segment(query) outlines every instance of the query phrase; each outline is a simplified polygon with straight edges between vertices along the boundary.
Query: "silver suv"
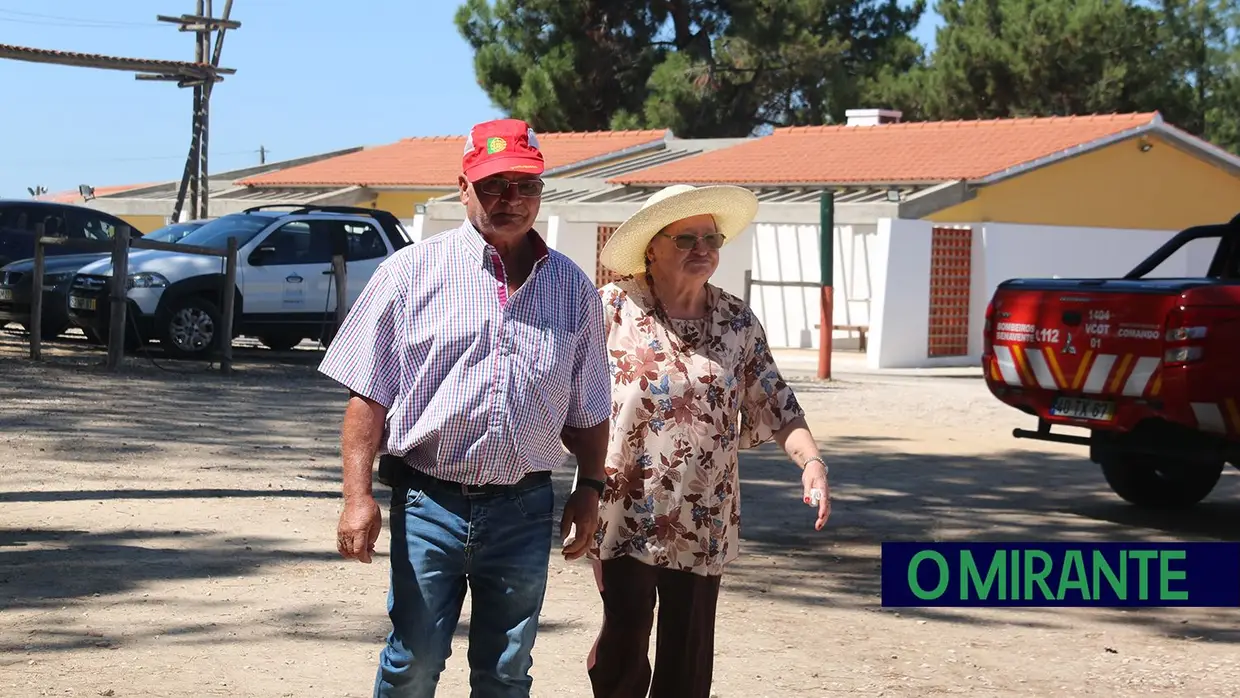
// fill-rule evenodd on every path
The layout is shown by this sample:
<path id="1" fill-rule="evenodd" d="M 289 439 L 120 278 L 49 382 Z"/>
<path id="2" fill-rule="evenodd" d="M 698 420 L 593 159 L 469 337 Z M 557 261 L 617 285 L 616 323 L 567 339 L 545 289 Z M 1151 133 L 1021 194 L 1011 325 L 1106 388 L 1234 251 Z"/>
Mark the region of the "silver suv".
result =
<path id="1" fill-rule="evenodd" d="M 258 206 L 215 219 L 180 240 L 179 244 L 225 250 L 230 236 L 238 239 L 233 335 L 254 337 L 273 350 L 286 350 L 307 338 L 329 344 L 335 331 L 336 294 L 331 273 L 331 258 L 343 253 L 347 270 L 347 301 L 353 304 L 383 259 L 412 242 L 397 218 L 384 210 L 336 206 L 298 206 L 286 211 L 271 210 L 288 205 Z M 178 358 L 209 358 L 219 347 L 225 272 L 223 257 L 154 250 L 132 250 L 129 256 L 127 288 L 129 325 L 126 337 L 130 351 L 154 337 L 168 355 Z M 80 268 L 70 290 L 69 313 L 73 323 L 100 336 L 108 337 L 107 287 L 113 273 L 110 258 Z"/>

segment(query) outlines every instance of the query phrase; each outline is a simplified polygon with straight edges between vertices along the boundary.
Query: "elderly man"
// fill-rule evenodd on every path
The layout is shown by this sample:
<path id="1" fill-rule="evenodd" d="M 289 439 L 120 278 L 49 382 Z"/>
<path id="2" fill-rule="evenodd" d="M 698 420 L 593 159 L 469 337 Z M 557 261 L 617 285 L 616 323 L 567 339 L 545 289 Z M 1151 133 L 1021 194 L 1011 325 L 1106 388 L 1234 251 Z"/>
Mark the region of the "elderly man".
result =
<path id="1" fill-rule="evenodd" d="M 468 656 L 472 696 L 529 696 L 531 657 L 545 588 L 553 530 L 554 498 L 549 472 L 563 464 L 567 444 L 579 460 L 576 482 L 559 523 L 566 559 L 583 556 L 596 530 L 610 412 L 610 379 L 605 353 L 601 300 L 590 279 L 570 259 L 549 248 L 532 228 L 539 209 L 544 163 L 534 132 L 522 120 L 504 119 L 475 125 L 467 141 L 458 188 L 468 216 L 461 226 L 404 249 L 384 261 L 361 294 L 319 368 L 350 391 L 342 429 L 344 507 L 338 525 L 339 554 L 369 564 L 381 527 L 381 513 L 371 491 L 372 465 L 382 446 L 379 479 L 390 485 L 391 573 L 388 607 L 392 628 L 379 660 L 375 696 L 432 697 L 447 659 L 467 586 L 472 597 Z"/>

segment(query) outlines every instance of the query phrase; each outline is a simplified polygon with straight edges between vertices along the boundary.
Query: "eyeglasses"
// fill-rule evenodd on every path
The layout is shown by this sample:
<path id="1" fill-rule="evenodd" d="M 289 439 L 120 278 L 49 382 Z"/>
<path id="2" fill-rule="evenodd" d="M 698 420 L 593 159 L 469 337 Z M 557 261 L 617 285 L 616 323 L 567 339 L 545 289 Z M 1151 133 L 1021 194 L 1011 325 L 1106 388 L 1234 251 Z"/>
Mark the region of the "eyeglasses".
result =
<path id="1" fill-rule="evenodd" d="M 475 184 L 475 189 L 480 193 L 490 196 L 504 196 L 510 187 L 515 186 L 519 196 L 529 198 L 540 196 L 546 184 L 541 180 L 533 179 L 513 181 L 497 177 L 483 180 Z"/>
<path id="2" fill-rule="evenodd" d="M 700 239 L 710 249 L 719 249 L 723 246 L 725 239 L 723 235 L 718 233 L 711 233 L 699 237 L 691 234 L 667 235 L 663 233 L 658 234 L 673 240 L 675 245 L 678 249 L 686 251 L 694 249 Z"/>

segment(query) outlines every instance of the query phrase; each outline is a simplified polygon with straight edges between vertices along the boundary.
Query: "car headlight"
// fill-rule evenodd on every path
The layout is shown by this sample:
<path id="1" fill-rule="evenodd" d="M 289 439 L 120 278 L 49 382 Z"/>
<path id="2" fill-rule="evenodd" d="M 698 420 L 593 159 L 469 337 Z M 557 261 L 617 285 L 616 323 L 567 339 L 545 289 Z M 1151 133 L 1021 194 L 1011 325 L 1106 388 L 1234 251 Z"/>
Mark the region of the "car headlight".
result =
<path id="1" fill-rule="evenodd" d="M 165 288 L 168 284 L 167 280 L 163 275 L 153 272 L 139 272 L 141 273 L 130 274 L 127 279 L 127 289 L 144 288 Z"/>

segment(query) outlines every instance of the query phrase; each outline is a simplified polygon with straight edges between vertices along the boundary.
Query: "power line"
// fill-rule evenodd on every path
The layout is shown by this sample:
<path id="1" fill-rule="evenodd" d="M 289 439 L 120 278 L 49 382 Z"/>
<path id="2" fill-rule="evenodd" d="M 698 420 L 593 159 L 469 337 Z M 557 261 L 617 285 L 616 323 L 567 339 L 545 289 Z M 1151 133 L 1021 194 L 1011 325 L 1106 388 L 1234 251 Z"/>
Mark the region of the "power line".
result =
<path id="1" fill-rule="evenodd" d="M 184 159 L 185 155 L 154 155 L 150 156 L 131 156 L 96 158 L 77 158 L 62 160 L 49 160 L 45 158 L 27 161 L 6 161 L 6 165 L 21 167 L 33 167 L 42 165 L 69 166 L 85 164 L 105 164 L 127 162 L 143 162 Z M 234 156 L 260 154 L 260 158 L 265 158 L 266 154 L 270 153 L 270 149 L 260 147 L 259 149 L 242 150 L 214 153 L 217 156 Z"/>
<path id="2" fill-rule="evenodd" d="M 144 22 L 66 17 L 62 16 L 18 11 L 0 8 L 0 22 L 4 22 L 52 26 L 64 26 L 88 28 L 110 28 L 131 27 L 150 28 L 163 27 L 157 22 Z"/>

